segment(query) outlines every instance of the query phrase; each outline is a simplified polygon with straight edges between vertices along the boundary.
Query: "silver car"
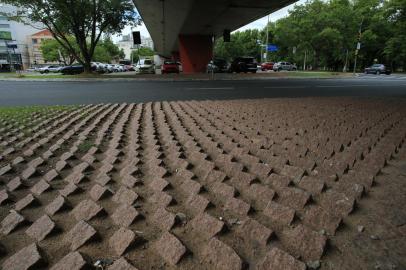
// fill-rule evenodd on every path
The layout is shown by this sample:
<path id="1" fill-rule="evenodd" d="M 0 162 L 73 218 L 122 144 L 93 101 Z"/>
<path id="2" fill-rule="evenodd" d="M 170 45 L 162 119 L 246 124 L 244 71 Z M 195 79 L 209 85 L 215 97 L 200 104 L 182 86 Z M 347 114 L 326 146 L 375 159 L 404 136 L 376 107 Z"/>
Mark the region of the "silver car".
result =
<path id="1" fill-rule="evenodd" d="M 288 62 L 278 62 L 273 65 L 273 70 L 276 71 L 280 71 L 284 70 L 291 71 L 296 71 L 297 69 L 296 65 L 292 64 Z"/>
<path id="2" fill-rule="evenodd" d="M 46 73 L 53 72 L 55 73 L 60 72 L 62 67 L 61 66 L 53 65 L 48 65 L 50 66 L 46 66 L 39 68 L 38 69 L 38 70 L 41 74 Z"/>

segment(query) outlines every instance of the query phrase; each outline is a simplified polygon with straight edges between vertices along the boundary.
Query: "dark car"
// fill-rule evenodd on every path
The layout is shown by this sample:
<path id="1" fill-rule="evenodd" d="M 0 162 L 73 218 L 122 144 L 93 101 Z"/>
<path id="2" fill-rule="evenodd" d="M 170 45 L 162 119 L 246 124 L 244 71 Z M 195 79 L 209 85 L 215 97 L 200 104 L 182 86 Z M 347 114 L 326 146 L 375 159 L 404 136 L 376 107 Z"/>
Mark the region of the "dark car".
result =
<path id="1" fill-rule="evenodd" d="M 257 71 L 257 62 L 255 58 L 253 57 L 236 57 L 232 62 L 230 67 L 229 72 L 238 72 L 236 73 L 245 72 L 251 72 L 256 73 Z"/>
<path id="2" fill-rule="evenodd" d="M 209 62 L 207 66 L 207 73 L 212 73 L 210 72 L 217 73 L 223 73 L 228 71 L 229 66 L 226 60 L 222 59 L 214 59 Z"/>
<path id="3" fill-rule="evenodd" d="M 369 67 L 365 68 L 364 72 L 366 73 L 364 74 L 374 74 L 378 75 L 383 74 L 390 75 L 391 73 L 391 71 L 386 65 L 382 64 L 375 64 Z"/>
<path id="4" fill-rule="evenodd" d="M 84 68 L 83 65 L 77 64 L 73 65 L 64 67 L 61 69 L 61 73 L 64 75 L 68 75 L 79 74 L 84 72 Z"/>
<path id="5" fill-rule="evenodd" d="M 174 61 L 164 61 L 164 63 L 161 68 L 162 75 L 163 74 L 174 73 L 178 73 L 180 72 L 178 63 Z"/>
<path id="6" fill-rule="evenodd" d="M 272 62 L 266 62 L 261 64 L 261 69 L 262 71 L 273 70 L 274 63 Z"/>

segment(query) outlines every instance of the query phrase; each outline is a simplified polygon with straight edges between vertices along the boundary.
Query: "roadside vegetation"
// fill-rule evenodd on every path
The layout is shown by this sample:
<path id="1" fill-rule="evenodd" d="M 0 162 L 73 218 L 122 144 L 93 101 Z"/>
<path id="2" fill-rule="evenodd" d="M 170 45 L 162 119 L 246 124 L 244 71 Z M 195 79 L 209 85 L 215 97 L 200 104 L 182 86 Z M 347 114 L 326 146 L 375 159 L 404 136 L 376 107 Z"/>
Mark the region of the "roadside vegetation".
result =
<path id="1" fill-rule="evenodd" d="M 44 127 L 44 121 L 64 111 L 71 111 L 75 110 L 80 106 L 63 105 L 58 106 L 29 106 L 7 107 L 0 107 L 0 151 L 7 149 L 12 143 L 14 148 L 18 147 L 18 141 L 20 141 L 24 138 L 32 135 L 36 131 Z"/>
<path id="2" fill-rule="evenodd" d="M 263 51 L 261 44 L 274 44 L 278 46 L 279 51 L 268 53 L 268 60 L 273 62 L 282 61 L 288 61 L 297 64 L 298 68 L 303 67 L 306 57 L 306 67 L 315 70 L 322 70 L 343 71 L 344 66 L 353 67 L 358 41 L 361 45 L 358 54 L 357 65 L 360 69 L 375 63 L 383 63 L 389 65 L 393 71 L 406 71 L 406 0 L 332 0 L 328 1 L 316 0 L 311 0 L 302 5 L 297 5 L 290 11 L 288 16 L 277 21 L 269 23 L 269 40 L 266 42 L 266 27 L 261 30 L 248 30 L 231 34 L 231 43 L 226 43 L 221 39 L 217 40 L 215 47 L 215 56 L 228 59 L 243 55 L 254 56 L 260 61 Z"/>
<path id="3" fill-rule="evenodd" d="M 14 14 L 5 14 L 9 19 L 20 21 L 27 24 L 41 23 L 49 30 L 56 41 L 83 66 L 86 73 L 90 73 L 91 69 L 91 62 L 97 54 L 97 46 L 101 41 L 102 35 L 109 35 L 119 33 L 128 25 L 135 25 L 141 23 L 141 18 L 135 10 L 132 0 L 109 0 L 89 1 L 71 0 L 73 1 L 57 0 L 42 1 L 20 0 L 3 0 L 3 2 L 16 6 L 20 8 L 18 12 Z"/>

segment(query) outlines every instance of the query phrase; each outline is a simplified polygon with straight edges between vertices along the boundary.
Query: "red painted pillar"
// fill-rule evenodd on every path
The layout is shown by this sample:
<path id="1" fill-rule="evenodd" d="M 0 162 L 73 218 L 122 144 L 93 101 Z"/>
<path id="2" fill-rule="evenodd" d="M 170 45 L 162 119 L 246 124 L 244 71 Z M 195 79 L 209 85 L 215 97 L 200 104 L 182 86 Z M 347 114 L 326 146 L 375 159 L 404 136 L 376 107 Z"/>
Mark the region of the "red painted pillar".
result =
<path id="1" fill-rule="evenodd" d="M 213 51 L 212 37 L 208 35 L 179 35 L 179 49 L 180 57 L 183 69 L 183 73 L 194 73 L 205 72 L 207 67 L 208 62 L 212 59 L 212 49 Z"/>
<path id="2" fill-rule="evenodd" d="M 180 61 L 180 55 L 178 51 L 174 51 L 173 53 L 172 51 L 172 55 L 171 60 L 176 62 Z"/>

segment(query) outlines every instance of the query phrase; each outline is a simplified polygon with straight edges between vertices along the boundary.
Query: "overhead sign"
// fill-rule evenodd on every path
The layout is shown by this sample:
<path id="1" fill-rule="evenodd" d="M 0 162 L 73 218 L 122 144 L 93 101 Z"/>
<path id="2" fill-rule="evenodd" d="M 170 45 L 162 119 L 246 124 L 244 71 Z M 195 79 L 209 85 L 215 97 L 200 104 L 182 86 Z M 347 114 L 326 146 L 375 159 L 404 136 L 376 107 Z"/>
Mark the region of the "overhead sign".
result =
<path id="1" fill-rule="evenodd" d="M 16 49 L 18 47 L 17 44 L 13 43 L 6 43 L 7 48 Z"/>
<path id="2" fill-rule="evenodd" d="M 0 40 L 12 40 L 11 32 L 7 31 L 0 31 Z"/>
<path id="3" fill-rule="evenodd" d="M 134 31 L 132 32 L 133 38 L 133 44 L 136 45 L 140 45 L 141 43 L 141 36 L 140 31 Z"/>
<path id="4" fill-rule="evenodd" d="M 275 52 L 278 51 L 278 46 L 274 44 L 268 44 L 267 47 L 267 51 L 271 52 Z"/>

